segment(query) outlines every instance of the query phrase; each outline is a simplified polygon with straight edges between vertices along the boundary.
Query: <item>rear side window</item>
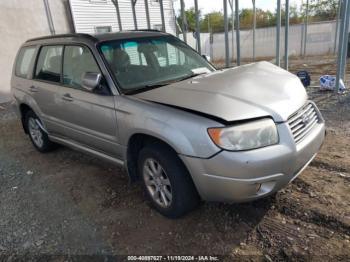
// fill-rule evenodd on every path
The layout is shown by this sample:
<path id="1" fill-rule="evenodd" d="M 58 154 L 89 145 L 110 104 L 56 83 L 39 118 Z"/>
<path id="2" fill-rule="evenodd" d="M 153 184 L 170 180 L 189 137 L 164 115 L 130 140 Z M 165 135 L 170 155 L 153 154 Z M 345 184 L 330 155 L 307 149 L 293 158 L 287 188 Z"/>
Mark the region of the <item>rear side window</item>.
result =
<path id="1" fill-rule="evenodd" d="M 61 78 L 61 73 L 62 55 L 63 47 L 61 46 L 45 46 L 41 48 L 41 49 L 37 63 L 35 74 L 35 78 L 38 79 L 53 82 L 59 83 Z"/>
<path id="2" fill-rule="evenodd" d="M 27 78 L 30 66 L 33 59 L 36 47 L 25 47 L 20 50 L 16 64 L 15 71 L 15 75 L 19 77 L 26 78 Z"/>

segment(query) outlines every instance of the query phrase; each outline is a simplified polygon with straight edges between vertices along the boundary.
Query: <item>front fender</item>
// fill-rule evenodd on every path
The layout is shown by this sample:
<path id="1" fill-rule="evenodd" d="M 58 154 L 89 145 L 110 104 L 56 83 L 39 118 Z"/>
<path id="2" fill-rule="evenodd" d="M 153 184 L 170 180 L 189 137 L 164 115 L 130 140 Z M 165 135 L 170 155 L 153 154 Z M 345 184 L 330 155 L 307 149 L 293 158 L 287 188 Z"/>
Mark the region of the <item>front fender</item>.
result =
<path id="1" fill-rule="evenodd" d="M 207 128 L 222 125 L 214 121 L 198 115 L 155 103 L 127 97 L 121 96 L 117 98 L 117 111 L 118 127 L 121 144 L 127 146 L 129 139 L 135 134 L 144 134 L 152 136 L 161 140 L 169 145 L 179 154 L 202 158 L 208 158 L 220 151 L 220 150 L 211 140 L 207 132 Z"/>

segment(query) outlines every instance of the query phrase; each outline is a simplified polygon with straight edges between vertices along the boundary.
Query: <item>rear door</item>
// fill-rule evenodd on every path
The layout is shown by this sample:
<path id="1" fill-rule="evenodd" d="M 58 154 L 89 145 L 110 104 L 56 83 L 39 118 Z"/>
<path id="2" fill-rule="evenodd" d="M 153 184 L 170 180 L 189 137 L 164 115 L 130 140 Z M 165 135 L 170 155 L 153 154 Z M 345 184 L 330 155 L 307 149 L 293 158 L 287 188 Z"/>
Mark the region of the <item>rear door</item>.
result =
<path id="1" fill-rule="evenodd" d="M 80 45 L 66 45 L 64 49 L 63 64 L 63 85 L 60 89 L 60 95 L 63 103 L 62 116 L 66 127 L 65 132 L 65 136 L 82 145 L 115 157 L 120 157 L 121 155 L 117 137 L 117 122 L 115 108 L 115 100 L 109 89 L 106 82 L 103 77 L 100 88 L 97 91 L 91 92 L 83 88 L 81 84 L 82 80 L 82 75 L 87 72 L 101 73 L 98 65 L 93 55 L 88 47 Z"/>
<path id="2" fill-rule="evenodd" d="M 64 136 L 64 126 L 61 117 L 61 107 L 62 105 L 59 92 L 61 81 L 62 58 L 63 50 L 63 45 L 49 45 L 40 47 L 39 54 L 37 59 L 32 82 L 31 83 L 30 91 L 41 111 L 41 118 L 50 134 Z"/>

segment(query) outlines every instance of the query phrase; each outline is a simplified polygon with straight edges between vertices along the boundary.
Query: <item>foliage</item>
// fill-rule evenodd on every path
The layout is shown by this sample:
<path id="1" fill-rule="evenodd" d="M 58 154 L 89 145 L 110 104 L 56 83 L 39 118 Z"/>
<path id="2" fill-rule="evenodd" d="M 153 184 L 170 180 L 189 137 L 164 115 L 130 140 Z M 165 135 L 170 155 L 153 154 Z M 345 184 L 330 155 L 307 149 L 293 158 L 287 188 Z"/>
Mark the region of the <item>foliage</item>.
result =
<path id="1" fill-rule="evenodd" d="M 320 21 L 331 20 L 336 19 L 339 0 L 310 0 L 309 9 L 309 21 Z M 200 28 L 201 32 L 211 32 L 215 33 L 224 31 L 224 16 L 222 12 L 213 12 L 202 16 L 201 12 L 199 13 L 200 23 Z M 267 11 L 257 8 L 256 11 L 256 18 L 257 28 L 268 27 L 275 26 L 277 21 L 276 11 L 275 12 Z M 290 25 L 299 24 L 304 21 L 306 10 L 305 0 L 299 11 L 296 6 L 290 6 Z M 251 29 L 253 25 L 253 9 L 242 9 L 239 14 L 240 18 L 240 29 Z M 185 11 L 187 22 L 187 31 L 193 32 L 196 30 L 195 21 L 195 11 L 193 7 Z M 283 26 L 285 23 L 285 6 L 281 11 L 281 20 Z M 232 27 L 232 17 L 230 12 L 228 16 L 229 24 L 229 31 Z M 180 15 L 177 19 L 180 28 L 182 24 L 182 19 Z"/>
<path id="2" fill-rule="evenodd" d="M 185 14 L 187 22 L 187 31 L 195 31 L 196 24 L 195 21 L 195 10 L 194 8 L 190 8 L 190 9 L 185 11 Z M 182 18 L 180 15 L 177 19 L 179 25 L 181 26 L 182 24 Z M 199 11 L 199 16 L 201 16 L 200 9 Z"/>
<path id="3" fill-rule="evenodd" d="M 224 15 L 220 12 L 211 12 L 213 13 L 206 14 L 201 22 L 201 31 L 204 32 L 208 32 L 210 31 L 214 33 L 221 32 L 225 31 L 224 30 Z M 229 30 L 231 30 L 231 20 L 229 20 Z"/>
<path id="4" fill-rule="evenodd" d="M 331 20 L 336 19 L 339 0 L 310 0 L 309 6 L 309 10 L 310 20 L 313 21 L 320 21 Z M 304 3 L 302 7 L 302 13 L 304 16 L 306 9 L 306 4 Z"/>

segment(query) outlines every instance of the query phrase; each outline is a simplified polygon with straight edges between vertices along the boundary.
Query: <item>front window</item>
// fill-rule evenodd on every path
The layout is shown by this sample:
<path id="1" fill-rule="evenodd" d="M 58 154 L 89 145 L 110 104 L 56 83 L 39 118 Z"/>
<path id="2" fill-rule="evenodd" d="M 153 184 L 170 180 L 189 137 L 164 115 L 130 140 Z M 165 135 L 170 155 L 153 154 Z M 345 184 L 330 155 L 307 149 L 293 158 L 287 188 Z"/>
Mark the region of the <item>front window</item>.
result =
<path id="1" fill-rule="evenodd" d="M 100 73 L 99 68 L 92 54 L 88 48 L 83 46 L 66 46 L 64 50 L 63 69 L 63 81 L 64 85 L 77 89 L 83 89 L 82 84 L 82 78 L 83 74 L 88 72 L 93 73 Z"/>
<path id="2" fill-rule="evenodd" d="M 123 93 L 131 93 L 137 91 L 145 91 L 152 88 L 161 86 L 182 80 L 200 74 L 208 73 L 215 70 L 206 60 L 184 43 L 176 38 L 171 36 L 164 37 L 153 37 L 117 40 L 100 43 L 100 49 Z"/>

